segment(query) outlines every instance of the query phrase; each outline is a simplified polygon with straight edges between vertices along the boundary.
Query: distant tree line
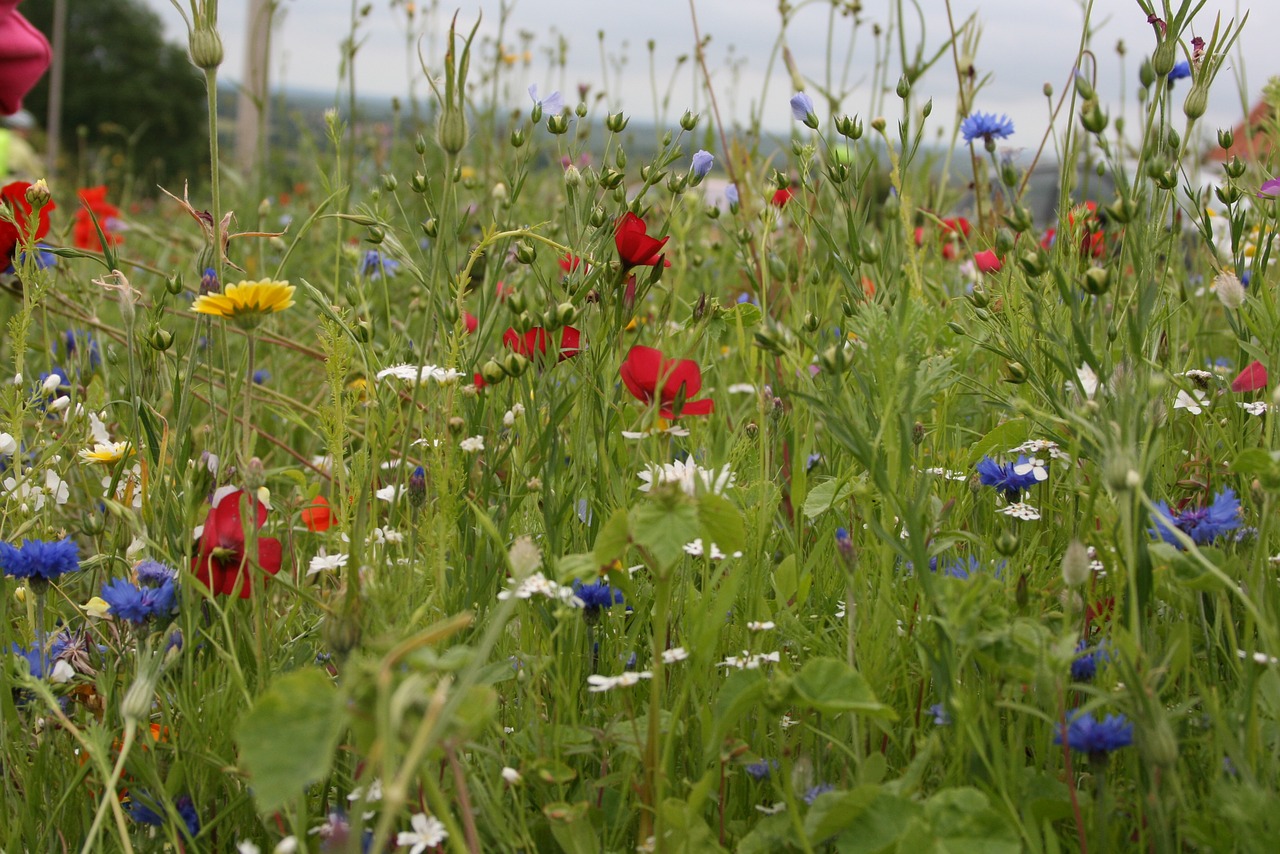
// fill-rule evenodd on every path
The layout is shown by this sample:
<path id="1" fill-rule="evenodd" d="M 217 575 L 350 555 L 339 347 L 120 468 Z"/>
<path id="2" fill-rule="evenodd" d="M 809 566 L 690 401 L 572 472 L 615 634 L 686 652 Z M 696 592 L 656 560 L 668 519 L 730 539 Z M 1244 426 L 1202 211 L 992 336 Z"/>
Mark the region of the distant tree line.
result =
<path id="1" fill-rule="evenodd" d="M 164 42 L 161 18 L 137 0 L 74 0 L 68 1 L 61 142 L 67 173 L 85 182 L 132 183 L 134 192 L 151 196 L 157 183 L 171 184 L 188 178 L 197 184 L 208 175 L 207 114 L 203 78 L 189 62 L 185 47 Z M 21 12 L 52 41 L 53 0 L 24 0 Z M 43 124 L 46 118 L 49 93 L 48 74 L 25 99 L 24 105 Z"/>

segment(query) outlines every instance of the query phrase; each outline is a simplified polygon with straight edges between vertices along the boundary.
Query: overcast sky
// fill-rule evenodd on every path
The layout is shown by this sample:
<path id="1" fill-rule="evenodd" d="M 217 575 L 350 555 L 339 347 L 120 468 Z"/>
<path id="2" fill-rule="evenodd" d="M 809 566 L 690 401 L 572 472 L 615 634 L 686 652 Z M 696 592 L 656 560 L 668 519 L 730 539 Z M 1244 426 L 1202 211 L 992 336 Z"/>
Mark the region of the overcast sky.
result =
<path id="1" fill-rule="evenodd" d="M 508 107 L 528 107 L 527 84 L 562 89 L 572 105 L 579 83 L 601 90 L 601 43 L 607 62 L 608 106 L 646 120 L 654 117 L 647 42 L 653 40 L 659 90 L 665 91 L 681 54 L 692 54 L 694 39 L 687 0 L 508 0 L 505 46 L 518 49 L 520 30 L 532 35 L 533 64 L 511 68 L 500 98 Z M 1060 92 L 1070 73 L 1083 23 L 1083 2 L 1071 0 L 953 0 L 957 26 L 974 13 L 982 25 L 974 60 L 979 75 L 992 75 L 975 106 L 979 110 L 1009 114 L 1018 129 L 1010 144 L 1034 147 L 1049 123 L 1043 84 Z M 777 0 L 697 0 L 697 9 L 722 110 L 742 119 L 765 90 L 766 69 L 781 28 Z M 802 74 L 821 83 L 826 74 L 827 35 L 831 32 L 837 80 L 854 39 L 844 111 L 869 117 L 874 104 L 872 78 L 878 42 L 871 28 L 897 26 L 890 16 L 891 0 L 865 0 L 862 26 L 855 31 L 851 18 L 837 18 L 835 28 L 828 27 L 828 2 L 812 0 L 790 22 L 786 39 Z M 349 31 L 351 0 L 278 0 L 282 13 L 273 44 L 274 84 L 288 87 L 337 92 L 342 43 Z M 1239 76 L 1245 74 L 1239 56 L 1248 58 L 1247 97 L 1253 102 L 1267 79 L 1280 71 L 1273 35 L 1280 30 L 1280 4 L 1210 0 L 1194 23 L 1194 32 L 1208 38 L 1220 13 L 1223 24 L 1250 12 L 1245 31 L 1213 88 L 1206 120 L 1211 128 L 1233 125 L 1242 113 Z M 1092 45 L 1097 55 L 1099 88 L 1105 109 L 1116 115 L 1123 90 L 1128 115 L 1135 116 L 1138 63 L 1153 48 L 1154 36 L 1135 0 L 1096 0 Z M 407 95 L 411 68 L 419 98 L 429 94 L 407 38 L 405 0 L 357 0 L 371 9 L 358 28 L 357 89 L 364 95 Z M 500 0 L 458 0 L 447 6 L 419 0 L 416 26 L 431 33 L 422 43 L 429 66 L 439 70 L 440 33 L 455 8 L 468 29 L 482 10 L 481 33 L 491 39 L 498 35 Z M 955 69 L 948 54 L 916 86 L 917 94 L 935 99 L 931 128 L 948 127 L 955 110 Z M 238 79 L 243 65 L 247 0 L 220 0 L 220 23 L 226 50 L 225 76 Z M 918 0 L 925 11 L 923 25 L 909 10 L 906 31 L 909 51 L 922 39 L 928 56 L 943 46 L 949 26 L 943 0 Z M 793 88 L 780 61 L 767 82 L 765 124 L 784 131 L 790 122 L 787 102 Z M 704 109 L 686 61 L 677 74 L 667 120 L 672 125 L 687 106 Z M 163 17 L 170 38 L 185 41 L 184 25 L 169 0 L 143 0 Z M 567 44 L 567 69 L 553 71 L 550 57 L 562 36 Z M 1116 46 L 1122 39 L 1127 50 L 1123 78 Z M 902 68 L 895 56 L 890 87 Z"/>

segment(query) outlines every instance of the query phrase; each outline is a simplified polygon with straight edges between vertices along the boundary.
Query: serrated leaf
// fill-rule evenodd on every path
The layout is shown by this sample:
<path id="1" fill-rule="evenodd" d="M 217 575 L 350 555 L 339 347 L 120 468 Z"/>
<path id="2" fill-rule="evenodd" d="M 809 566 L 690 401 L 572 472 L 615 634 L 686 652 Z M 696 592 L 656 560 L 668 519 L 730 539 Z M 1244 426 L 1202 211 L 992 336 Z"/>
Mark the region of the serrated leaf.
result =
<path id="1" fill-rule="evenodd" d="M 844 662 L 833 658 L 816 658 L 808 661 L 792 681 L 793 689 L 803 703 L 824 714 L 851 712 L 893 720 L 897 717 L 893 710 L 879 702 L 865 679 L 853 668 Z"/>
<path id="2" fill-rule="evenodd" d="M 662 500 L 641 504 L 631 510 L 631 526 L 633 542 L 644 547 L 657 562 L 661 570 L 665 571 L 684 555 L 683 546 L 699 537 L 699 521 L 696 507 L 686 501 L 672 501 Z"/>
<path id="3" fill-rule="evenodd" d="M 266 814 L 277 810 L 302 795 L 304 788 L 328 775 L 339 736 L 345 723 L 345 716 L 339 693 L 324 673 L 316 668 L 292 672 L 278 678 L 238 723 L 236 737 L 241 763 L 248 774 L 254 797 L 260 812 Z"/>

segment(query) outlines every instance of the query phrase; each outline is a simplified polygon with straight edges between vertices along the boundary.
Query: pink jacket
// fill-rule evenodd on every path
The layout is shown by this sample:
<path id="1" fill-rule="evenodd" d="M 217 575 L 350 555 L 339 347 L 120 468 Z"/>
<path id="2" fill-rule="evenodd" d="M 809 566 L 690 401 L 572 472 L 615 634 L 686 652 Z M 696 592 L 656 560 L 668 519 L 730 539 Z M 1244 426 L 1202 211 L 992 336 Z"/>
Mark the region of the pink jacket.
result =
<path id="1" fill-rule="evenodd" d="M 51 54 L 50 46 L 44 36 L 15 10 L 21 0 L 0 0 L 0 115 L 9 115 L 21 109 L 23 97 L 41 77 L 49 65 Z"/>

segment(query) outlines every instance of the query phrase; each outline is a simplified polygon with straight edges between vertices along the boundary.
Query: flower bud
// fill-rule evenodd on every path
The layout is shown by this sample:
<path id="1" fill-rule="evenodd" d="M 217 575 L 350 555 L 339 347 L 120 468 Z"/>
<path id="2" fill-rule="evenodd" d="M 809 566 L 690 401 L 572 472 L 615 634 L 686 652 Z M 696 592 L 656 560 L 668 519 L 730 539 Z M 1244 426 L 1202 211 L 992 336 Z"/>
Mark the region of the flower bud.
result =
<path id="1" fill-rule="evenodd" d="M 1047 267 L 1047 259 L 1043 252 L 1035 250 L 1025 252 L 1018 256 L 1018 262 L 1021 267 L 1028 277 L 1036 277 L 1044 273 Z"/>
<path id="2" fill-rule="evenodd" d="M 1012 384 L 1021 384 L 1027 381 L 1029 373 L 1026 367 L 1020 362 L 1015 360 L 1006 362 L 1003 371 L 1005 382 Z"/>
<path id="3" fill-rule="evenodd" d="M 995 539 L 995 547 L 997 552 L 1004 557 L 1011 557 L 1017 552 L 1019 544 L 1019 539 L 1016 533 L 1011 530 L 1006 529 Z"/>
<path id="4" fill-rule="evenodd" d="M 167 351 L 173 343 L 174 337 L 169 331 L 161 328 L 156 328 L 151 333 L 148 339 L 150 346 L 154 349 L 160 352 Z"/>
<path id="5" fill-rule="evenodd" d="M 1043 84 L 1042 91 L 1044 97 L 1048 98 L 1052 98 L 1054 93 L 1054 89 L 1051 83 L 1045 82 L 1047 83 Z"/>
<path id="6" fill-rule="evenodd" d="M 510 143 L 512 147 L 518 149 L 522 147 L 527 140 L 526 131 L 522 128 L 516 128 L 511 132 L 510 139 Z"/>
<path id="7" fill-rule="evenodd" d="M 165 280 L 165 289 L 171 295 L 175 296 L 182 293 L 185 289 L 184 279 L 181 272 L 177 272 Z"/>
<path id="8" fill-rule="evenodd" d="M 602 206 L 596 205 L 592 209 L 589 215 L 588 222 L 595 228 L 600 228 L 607 224 L 608 220 L 607 214 Z"/>
<path id="9" fill-rule="evenodd" d="M 680 119 L 680 125 L 683 130 L 687 132 L 693 131 L 697 126 L 700 116 L 687 109 Z"/>
<path id="10" fill-rule="evenodd" d="M 1176 40 L 1167 38 L 1159 43 L 1151 58 L 1151 70 L 1157 78 L 1165 79 L 1172 70 L 1176 62 Z"/>
<path id="11" fill-rule="evenodd" d="M 882 117 L 876 117 L 871 122 L 872 129 L 878 133 L 884 133 L 886 126 L 886 120 Z"/>
<path id="12" fill-rule="evenodd" d="M 927 118 L 931 115 L 933 107 L 933 99 L 931 98 L 926 101 L 921 110 L 921 114 L 923 118 Z"/>
<path id="13" fill-rule="evenodd" d="M 1088 79 L 1083 75 L 1077 72 L 1075 76 L 1075 87 L 1078 95 L 1084 101 L 1092 101 L 1096 99 L 1096 92 Z"/>
<path id="14" fill-rule="evenodd" d="M 555 310 L 555 319 L 557 324 L 562 327 L 572 324 L 576 318 L 577 312 L 576 308 L 570 303 L 565 302 L 558 305 Z"/>
<path id="15" fill-rule="evenodd" d="M 549 132 L 555 135 L 562 135 L 568 132 L 569 126 L 569 117 L 565 114 L 559 114 L 547 118 L 547 128 Z"/>
<path id="16" fill-rule="evenodd" d="M 1064 583 L 1069 587 L 1077 587 L 1083 585 L 1091 576 L 1090 562 L 1087 549 L 1081 541 L 1073 538 L 1064 553 L 1061 564 L 1061 570 Z"/>
<path id="17" fill-rule="evenodd" d="M 139 722 L 147 719 L 150 715 L 160 670 L 160 662 L 150 655 L 145 661 L 140 655 L 135 677 L 126 692 L 121 705 L 121 715 L 127 721 Z"/>
<path id="18" fill-rule="evenodd" d="M 570 165 L 564 172 L 563 179 L 567 188 L 576 189 L 582 185 L 583 179 L 581 172 L 574 165 Z"/>
<path id="19" fill-rule="evenodd" d="M 517 377 L 524 373 L 529 365 L 529 360 L 520 354 L 514 352 L 507 355 L 503 361 L 502 365 L 505 373 L 513 377 Z"/>
<path id="20" fill-rule="evenodd" d="M 480 374 L 486 383 L 491 385 L 499 383 L 506 377 L 506 373 L 502 365 L 495 360 L 491 359 L 483 364 L 480 370 Z"/>
<path id="21" fill-rule="evenodd" d="M 607 189 L 617 189 L 621 184 L 625 177 L 623 173 L 606 166 L 600 173 L 599 182 L 601 186 Z"/>
<path id="22" fill-rule="evenodd" d="M 626 127 L 629 122 L 629 118 L 620 111 L 616 113 L 608 114 L 605 121 L 606 128 L 613 133 L 621 133 Z"/>
<path id="23" fill-rule="evenodd" d="M 911 84 L 906 74 L 903 74 L 898 81 L 896 88 L 896 94 L 901 99 L 906 99 L 910 93 L 911 89 Z"/>
<path id="24" fill-rule="evenodd" d="M 1246 292 L 1239 278 L 1231 272 L 1222 271 L 1215 277 L 1214 286 L 1216 294 L 1220 302 L 1229 310 L 1239 309 L 1244 303 L 1246 299 Z"/>
<path id="25" fill-rule="evenodd" d="M 515 254 L 516 260 L 522 264 L 532 264 L 536 260 L 537 254 L 535 246 L 530 241 L 521 240 L 516 243 Z"/>
<path id="26" fill-rule="evenodd" d="M 27 203 L 33 210 L 38 211 L 44 208 L 51 200 L 51 193 L 45 179 L 41 178 L 28 187 L 25 194 L 25 198 Z"/>
<path id="27" fill-rule="evenodd" d="M 869 264 L 874 264 L 880 259 L 880 249 L 877 242 L 872 239 L 867 239 L 861 243 L 860 250 L 860 256 L 862 261 Z"/>
<path id="28" fill-rule="evenodd" d="M 588 112 L 588 108 L 585 102 L 579 102 L 574 111 L 575 115 L 580 118 L 585 118 Z"/>
<path id="29" fill-rule="evenodd" d="M 434 239 L 438 236 L 439 224 L 438 219 L 434 217 L 430 217 L 422 223 L 422 228 L 425 235 L 430 239 Z"/>
<path id="30" fill-rule="evenodd" d="M 1224 166 L 1224 171 L 1231 179 L 1238 179 L 1243 175 L 1247 168 L 1246 164 L 1237 156 L 1233 156 Z"/>
<path id="31" fill-rule="evenodd" d="M 1108 123 L 1108 116 L 1101 111 L 1096 100 L 1085 103 L 1080 114 L 1081 125 L 1089 132 L 1097 134 L 1105 130 Z"/>
<path id="32" fill-rule="evenodd" d="M 861 121 L 858 117 L 851 117 L 847 115 L 839 116 L 835 121 L 835 126 L 838 132 L 847 138 L 854 140 L 858 140 L 863 134 L 863 127 Z"/>
<path id="33" fill-rule="evenodd" d="M 215 69 L 222 63 L 224 54 L 222 41 L 215 27 L 204 22 L 199 22 L 189 34 L 189 47 L 190 59 L 196 67 L 206 71 Z"/>
<path id="34" fill-rule="evenodd" d="M 544 115 L 544 111 L 542 103 L 540 101 L 535 103 L 531 110 L 530 116 L 532 124 L 536 124 L 540 123 Z"/>
<path id="35" fill-rule="evenodd" d="M 414 507 L 421 507 L 425 500 L 426 494 L 426 482 L 425 471 L 422 466 L 417 466 L 412 473 L 409 479 L 407 490 L 407 494 L 410 502 Z"/>
<path id="36" fill-rule="evenodd" d="M 1151 87 L 1155 80 L 1155 73 L 1150 60 L 1144 60 L 1140 66 L 1139 73 L 1140 83 L 1144 90 Z"/>
<path id="37" fill-rule="evenodd" d="M 425 137 L 420 133 L 415 136 L 414 146 L 415 152 L 420 156 L 425 155 L 427 148 L 427 143 Z"/>
<path id="38" fill-rule="evenodd" d="M 1183 109 L 1185 115 L 1192 121 L 1196 120 L 1203 116 L 1207 106 L 1208 90 L 1207 85 L 1197 82 L 1190 90 L 1184 102 Z"/>
<path id="39" fill-rule="evenodd" d="M 818 316 L 811 312 L 806 312 L 803 320 L 802 327 L 806 333 L 812 333 L 816 331 L 820 324 L 820 320 Z"/>
<path id="40" fill-rule="evenodd" d="M 1110 287 L 1110 275 L 1108 269 L 1101 267 L 1092 267 L 1084 273 L 1080 283 L 1083 290 L 1090 295 L 1099 296 L 1106 293 Z"/>
<path id="41" fill-rule="evenodd" d="M 1219 129 L 1217 137 L 1219 146 L 1224 149 L 1230 149 L 1234 143 L 1234 135 L 1232 129 Z"/>

